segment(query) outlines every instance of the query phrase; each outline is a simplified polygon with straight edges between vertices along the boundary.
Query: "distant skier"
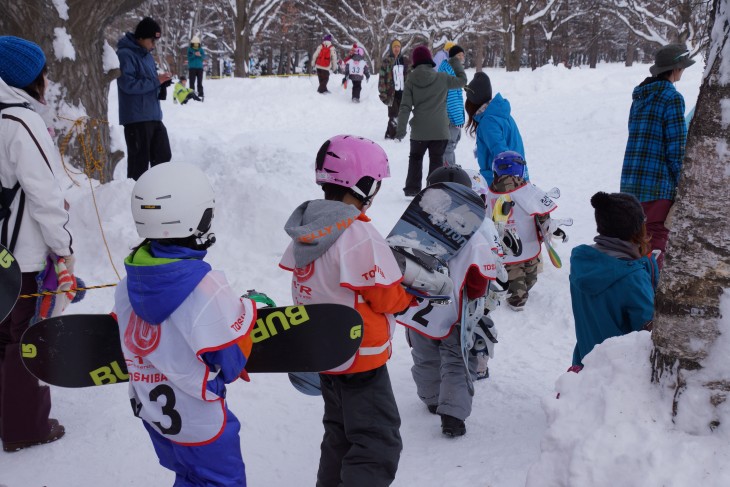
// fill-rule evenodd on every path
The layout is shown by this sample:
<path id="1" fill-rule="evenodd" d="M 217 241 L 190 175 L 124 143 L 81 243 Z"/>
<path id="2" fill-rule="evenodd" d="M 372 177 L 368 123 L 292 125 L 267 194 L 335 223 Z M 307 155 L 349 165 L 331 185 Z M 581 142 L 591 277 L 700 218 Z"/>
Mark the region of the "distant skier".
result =
<path id="1" fill-rule="evenodd" d="M 338 68 L 337 55 L 334 47 L 332 44 L 332 36 L 328 34 L 323 37 L 322 44 L 319 45 L 313 54 L 313 58 L 315 62 L 316 73 L 318 77 L 319 84 L 317 92 L 321 94 L 330 93 L 327 86 L 331 72 L 336 72 Z"/>
<path id="2" fill-rule="evenodd" d="M 558 207 L 542 190 L 524 179 L 526 163 L 521 154 L 511 151 L 497 154 L 493 162 L 493 179 L 487 199 L 488 203 L 488 214 L 494 214 L 510 207 L 502 204 L 507 196 L 515 204 L 506 214 L 507 218 L 503 242 L 505 251 L 505 263 L 509 278 L 507 303 L 513 310 L 520 311 L 524 309 L 530 290 L 537 281 L 537 271 L 541 250 L 541 245 L 536 226 L 536 219 L 543 228 L 550 228 L 550 213 Z M 565 238 L 565 232 L 556 228 L 551 230 L 556 236 Z"/>
<path id="3" fill-rule="evenodd" d="M 466 88 L 466 97 L 465 108 L 468 118 L 466 126 L 466 130 L 472 137 L 476 136 L 476 146 L 475 153 L 482 175 L 486 180 L 488 185 L 492 183 L 492 162 L 499 153 L 507 151 L 513 151 L 519 153 L 525 160 L 525 152 L 521 135 L 515 121 L 511 115 L 511 107 L 508 101 L 498 93 L 493 97 L 491 81 L 486 73 L 477 72 Z M 528 169 L 525 165 L 524 180 L 529 181 Z"/>
<path id="4" fill-rule="evenodd" d="M 303 202 L 290 217 L 284 228 L 292 239 L 280 263 L 281 267 L 292 272 L 292 294 L 295 304 L 336 303 L 352 306 L 363 316 L 362 345 L 353 362 L 320 375 L 324 402 L 324 434 L 316 485 L 321 486 L 356 485 L 388 486 L 395 477 L 401 450 L 400 419 L 386 364 L 392 352 L 391 340 L 395 325 L 393 314 L 404 310 L 415 301 L 400 285 L 402 276 L 391 250 L 365 214 L 379 190 L 382 179 L 390 176 L 387 156 L 381 147 L 368 139 L 341 134 L 328 140 L 321 147 L 316 158 L 316 180 L 324 192 L 324 199 Z"/>
<path id="5" fill-rule="evenodd" d="M 452 41 L 446 41 L 442 48 L 438 50 L 434 53 L 433 58 L 435 65 L 434 69 L 438 71 L 438 69 L 443 61 L 450 59 L 450 49 L 457 44 Z"/>
<path id="6" fill-rule="evenodd" d="M 204 173 L 192 164 L 174 162 L 155 166 L 141 176 L 132 190 L 132 212 L 139 236 L 144 239 L 125 260 L 127 275 L 116 289 L 114 311 L 118 318 L 120 338 L 130 377 L 129 393 L 134 414 L 142 419 L 162 466 L 176 472 L 175 485 L 246 485 L 245 468 L 241 453 L 240 422 L 226 404 L 226 385 L 242 376 L 247 359 L 239 345 L 250 350 L 251 342 L 249 333 L 256 318 L 255 303 L 234 294 L 222 272 L 213 270 L 203 259 L 216 238 L 210 233 L 214 210 L 214 192 Z"/>
<path id="7" fill-rule="evenodd" d="M 440 416 L 442 433 L 447 436 L 460 436 L 466 433 L 465 420 L 471 413 L 473 397 L 468 392 L 464 363 L 461 351 L 459 322 L 462 299 L 474 300 L 486 294 L 490 282 L 497 278 L 497 266 L 502 266 L 497 256 L 498 250 L 495 240 L 487 238 L 483 232 L 476 232 L 459 252 L 448 262 L 449 276 L 453 283 L 452 302 L 447 305 L 434 305 L 429 301 L 422 301 L 418 307 L 411 308 L 398 317 L 398 322 L 406 326 L 406 338 L 411 347 L 414 364 L 411 370 L 417 389 L 418 396 L 426 405 L 429 411 Z M 456 182 L 472 188 L 471 177 L 458 166 L 438 168 L 427 179 L 428 186 L 441 182 Z M 469 357 L 471 373 L 476 374 L 477 359 L 476 352 Z M 491 220 L 487 219 L 484 224 L 493 227 Z M 483 326 L 488 327 L 490 320 L 485 320 Z"/>
<path id="8" fill-rule="evenodd" d="M 577 343 L 574 350 L 571 370 L 578 372 L 583 366 L 582 360 L 596 346 L 608 338 L 646 329 L 650 330 L 654 312 L 654 302 L 659 270 L 656 260 L 652 254 L 642 205 L 634 196 L 626 193 L 611 193 L 597 192 L 590 200 L 594 209 L 598 235 L 594 239 L 594 245 L 580 245 L 574 248 L 571 254 L 570 290 Z"/>
<path id="9" fill-rule="evenodd" d="M 401 53 L 401 45 L 400 41 L 396 39 L 391 42 L 389 50 L 382 62 L 379 72 L 378 86 L 379 96 L 380 100 L 388 107 L 388 123 L 385 134 L 385 139 L 395 139 L 398 113 L 400 108 L 405 81 L 408 75 L 408 60 Z"/>
<path id="10" fill-rule="evenodd" d="M 345 84 L 349 78 L 352 82 L 352 101 L 359 103 L 362 86 L 363 76 L 368 82 L 370 77 L 370 72 L 367 63 L 363 58 L 364 54 L 364 50 L 361 48 L 356 48 L 354 53 L 350 59 L 345 62 L 345 74 L 343 80 L 343 84 Z"/>
<path id="11" fill-rule="evenodd" d="M 444 154 L 444 164 L 449 165 L 456 165 L 455 153 L 455 149 L 461 137 L 461 130 L 465 122 L 463 94 L 463 88 L 448 90 L 446 107 L 449 120 L 449 139 Z M 465 60 L 465 56 L 463 48 L 458 45 L 453 45 L 449 50 L 449 58 L 442 61 L 437 67 L 437 72 L 444 72 L 452 76 L 456 76 L 455 72 L 448 60 L 455 57 L 463 64 Z"/>

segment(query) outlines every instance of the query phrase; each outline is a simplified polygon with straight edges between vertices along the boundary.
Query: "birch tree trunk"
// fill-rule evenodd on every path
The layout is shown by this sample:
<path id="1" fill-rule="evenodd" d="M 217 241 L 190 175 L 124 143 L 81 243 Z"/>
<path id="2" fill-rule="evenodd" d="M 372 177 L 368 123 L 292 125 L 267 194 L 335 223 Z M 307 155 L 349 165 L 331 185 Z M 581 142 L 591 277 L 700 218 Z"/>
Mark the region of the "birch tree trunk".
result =
<path id="1" fill-rule="evenodd" d="M 730 389 L 727 371 L 728 340 L 717 341 L 721 334 L 730 334 L 730 262 L 730 206 L 727 195 L 730 183 L 730 45 L 727 40 L 730 27 L 730 0 L 715 0 L 711 50 L 694 117 L 689 132 L 682 176 L 679 186 L 665 263 L 658 295 L 652 338 L 655 346 L 651 356 L 653 367 L 652 380 L 673 391 L 673 412 L 676 422 L 683 424 L 682 414 L 684 410 L 702 418 L 703 425 L 690 425 L 696 432 L 719 425 L 716 407 L 725 401 Z M 707 407 L 707 412 L 696 412 L 702 403 Z"/>
<path id="2" fill-rule="evenodd" d="M 110 152 L 109 126 L 104 122 L 109 117 L 107 100 L 110 82 L 118 76 L 118 68 L 105 73 L 103 63 L 105 28 L 118 16 L 141 4 L 143 0 L 118 0 L 111 2 L 92 0 L 66 0 L 67 12 L 59 11 L 52 0 L 25 0 L 21 1 L 1 0 L 0 31 L 5 35 L 14 35 L 38 43 L 46 55 L 50 81 L 58 88 L 59 97 L 49 96 L 48 102 L 60 116 L 76 119 L 85 115 L 91 119 L 88 135 L 95 160 L 89 175 L 104 182 L 112 179 L 115 166 L 123 156 L 123 151 Z M 82 148 L 74 136 L 65 151 L 64 160 L 83 170 L 90 161 L 82 155 Z M 73 123 L 62 119 L 56 127 L 59 142 L 63 142 Z M 70 42 L 64 43 L 62 39 L 66 35 L 70 36 Z M 73 52 L 64 47 L 69 45 L 73 46 Z M 54 51 L 54 38 L 59 48 Z"/>

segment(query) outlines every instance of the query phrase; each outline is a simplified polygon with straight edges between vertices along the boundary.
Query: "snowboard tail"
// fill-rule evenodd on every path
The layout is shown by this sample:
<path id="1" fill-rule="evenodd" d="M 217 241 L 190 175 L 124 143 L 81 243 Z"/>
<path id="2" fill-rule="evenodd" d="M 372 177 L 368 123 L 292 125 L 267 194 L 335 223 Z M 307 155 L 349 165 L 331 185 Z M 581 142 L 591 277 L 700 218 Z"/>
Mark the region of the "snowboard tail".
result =
<path id="1" fill-rule="evenodd" d="M 250 334 L 253 345 L 245 369 L 250 373 L 317 372 L 335 368 L 347 362 L 356 354 L 362 339 L 362 319 L 358 312 L 349 306 L 329 304 L 310 305 L 260 309 Z M 76 388 L 113 384 L 130 380 L 127 362 L 122 352 L 117 322 L 112 315 L 66 315 L 42 320 L 26 330 L 21 341 L 21 354 L 25 367 L 38 379 L 56 386 Z"/>
<path id="2" fill-rule="evenodd" d="M 0 322 L 4 321 L 14 307 L 20 293 L 22 277 L 20 267 L 11 252 L 0 244 Z"/>

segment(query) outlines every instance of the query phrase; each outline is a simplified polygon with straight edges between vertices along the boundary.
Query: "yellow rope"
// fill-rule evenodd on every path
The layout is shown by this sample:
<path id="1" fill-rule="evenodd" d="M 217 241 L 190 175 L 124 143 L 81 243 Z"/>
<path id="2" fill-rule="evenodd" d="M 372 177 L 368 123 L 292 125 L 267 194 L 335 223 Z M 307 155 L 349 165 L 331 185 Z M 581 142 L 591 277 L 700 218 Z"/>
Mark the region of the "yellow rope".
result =
<path id="1" fill-rule="evenodd" d="M 68 292 L 80 291 L 84 291 L 94 289 L 104 288 L 117 286 L 116 282 L 111 284 L 106 284 L 93 286 L 89 286 L 80 288 L 74 288 L 67 291 L 60 290 L 54 291 L 44 291 L 46 292 L 28 294 L 20 295 L 19 298 L 32 298 L 42 296 L 46 296 L 58 294 L 62 294 Z"/>
<path id="2" fill-rule="evenodd" d="M 67 175 L 76 186 L 81 186 L 71 175 L 64 159 L 64 155 L 74 135 L 78 141 L 84 161 L 84 167 L 83 172 L 71 172 L 77 175 L 84 173 L 88 180 L 100 230 L 110 263 L 118 279 L 122 279 L 114 263 L 105 235 L 92 181 L 92 174 L 98 174 L 100 183 L 104 184 L 103 171 L 106 159 L 106 154 L 103 143 L 101 127 L 109 121 L 96 119 L 84 116 L 74 120 L 63 117 L 58 117 L 73 122 L 72 126 L 64 137 L 59 146 L 62 165 Z M 96 151 L 92 148 L 94 136 L 96 132 Z"/>

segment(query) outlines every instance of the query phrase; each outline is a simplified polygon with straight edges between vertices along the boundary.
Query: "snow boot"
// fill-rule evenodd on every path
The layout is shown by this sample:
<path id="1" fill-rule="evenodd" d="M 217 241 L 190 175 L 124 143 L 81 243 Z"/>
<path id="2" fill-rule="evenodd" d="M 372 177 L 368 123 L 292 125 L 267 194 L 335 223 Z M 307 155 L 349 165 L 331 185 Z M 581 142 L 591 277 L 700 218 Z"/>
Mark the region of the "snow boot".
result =
<path id="1" fill-rule="evenodd" d="M 442 429 L 442 433 L 446 436 L 453 437 L 462 436 L 466 433 L 466 429 L 464 421 L 449 415 L 443 414 L 441 416 Z"/>
<path id="2" fill-rule="evenodd" d="M 48 420 L 49 432 L 46 437 L 36 441 L 23 441 L 7 442 L 3 441 L 3 450 L 6 452 L 13 452 L 33 446 L 50 443 L 59 439 L 65 435 L 65 429 L 56 419 L 50 418 Z"/>

